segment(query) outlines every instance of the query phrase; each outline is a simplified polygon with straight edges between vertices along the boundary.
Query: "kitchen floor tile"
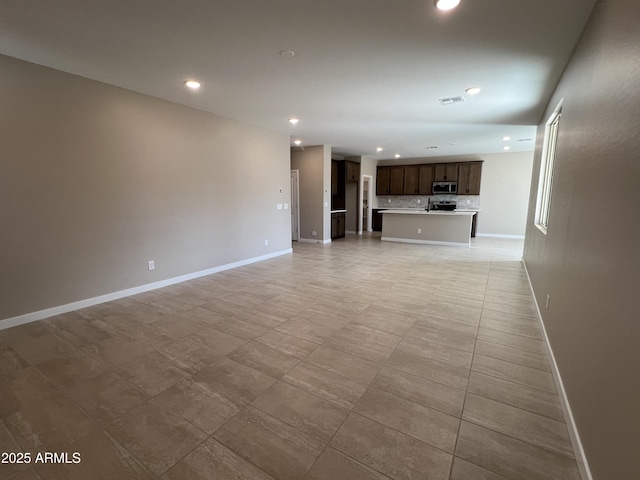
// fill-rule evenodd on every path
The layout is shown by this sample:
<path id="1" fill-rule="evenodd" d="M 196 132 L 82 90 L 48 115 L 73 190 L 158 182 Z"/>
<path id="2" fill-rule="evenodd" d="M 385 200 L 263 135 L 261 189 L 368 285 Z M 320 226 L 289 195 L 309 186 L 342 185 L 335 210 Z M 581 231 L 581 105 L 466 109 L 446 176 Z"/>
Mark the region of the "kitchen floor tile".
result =
<path id="1" fill-rule="evenodd" d="M 466 368 L 470 368 L 473 355 L 471 352 L 461 350 L 435 343 L 428 342 L 418 339 L 406 336 L 396 349 L 405 352 L 421 356 L 442 362 Z"/>
<path id="2" fill-rule="evenodd" d="M 68 396 L 84 409 L 90 416 L 103 426 L 108 424 L 118 417 L 125 414 L 131 410 L 149 399 L 149 396 L 113 372 L 110 371 L 78 383 L 67 391 Z"/>
<path id="3" fill-rule="evenodd" d="M 541 370 L 551 372 L 549 364 L 546 356 L 517 348 L 488 342 L 479 339 L 476 344 L 475 354 L 482 355 Z"/>
<path id="4" fill-rule="evenodd" d="M 304 478 L 304 480 L 390 480 L 388 477 L 345 455 L 329 447 L 327 447 L 311 469 Z"/>
<path id="5" fill-rule="evenodd" d="M 467 394 L 462 419 L 473 423 L 551 451 L 573 458 L 573 451 L 568 434 L 567 428 L 565 423 L 539 415 L 502 403 L 472 394 Z"/>
<path id="6" fill-rule="evenodd" d="M 554 393 L 545 392 L 535 388 L 523 385 L 499 378 L 486 375 L 472 370 L 468 387 L 468 392 L 498 401 L 507 404 L 563 422 L 564 422 L 564 416 L 558 396 Z"/>
<path id="7" fill-rule="evenodd" d="M 308 471 L 324 449 L 324 444 L 310 436 L 291 427 L 271 416 L 253 407 L 247 407 L 217 431 L 212 437 L 217 440 L 270 475 L 279 480 L 292 480 L 300 478 Z"/>
<path id="8" fill-rule="evenodd" d="M 306 361 L 333 372 L 344 376 L 358 382 L 366 384 L 370 383 L 379 371 L 379 366 L 377 364 L 343 352 L 330 346 L 323 345 L 307 356 Z"/>
<path id="9" fill-rule="evenodd" d="M 575 460 L 549 451 L 516 439 L 468 422 L 463 421 L 461 425 L 458 442 L 456 449 L 456 456 L 510 479 L 543 480 L 557 479 L 568 480 L 579 480 L 580 477 Z"/>
<path id="10" fill-rule="evenodd" d="M 187 373 L 166 361 L 162 355 L 156 352 L 153 352 L 146 355 L 135 358 L 129 362 L 124 364 L 117 368 L 116 372 L 124 378 L 148 394 L 154 396 L 165 390 L 185 377 Z"/>
<path id="11" fill-rule="evenodd" d="M 450 480 L 508 480 L 507 478 L 492 472 L 485 469 L 458 457 L 454 457 L 453 465 Z"/>
<path id="12" fill-rule="evenodd" d="M 252 405 L 302 432 L 306 433 L 322 442 L 328 442 L 347 416 L 349 409 L 337 406 L 330 402 L 298 388 L 282 382 L 277 382 L 252 402 Z"/>
<path id="13" fill-rule="evenodd" d="M 551 373 L 509 362 L 481 355 L 474 355 L 472 370 L 481 373 L 535 388 L 552 393 L 557 393 L 553 377 Z"/>
<path id="14" fill-rule="evenodd" d="M 465 393 L 464 390 L 459 389 L 425 379 L 422 377 L 411 374 L 387 367 L 383 367 L 378 375 L 372 383 L 375 387 L 379 388 L 403 398 L 440 411 L 456 417 L 461 416 Z"/>
<path id="15" fill-rule="evenodd" d="M 257 341 L 252 341 L 241 346 L 236 349 L 226 357 L 230 359 L 259 371 L 274 378 L 281 378 L 283 375 L 300 361 L 298 357 L 288 354 Z"/>
<path id="16" fill-rule="evenodd" d="M 263 344 L 280 351 L 284 354 L 294 356 L 301 359 L 305 357 L 319 346 L 319 344 L 311 341 L 306 340 L 275 330 L 270 330 L 256 338 L 255 341 Z"/>
<path id="17" fill-rule="evenodd" d="M 459 419 L 422 405 L 405 399 L 374 387 L 370 387 L 362 396 L 354 407 L 353 411 L 387 426 L 453 454 L 460 420 Z"/>
<path id="18" fill-rule="evenodd" d="M 427 358 L 398 350 L 395 350 L 385 363 L 386 366 L 390 367 L 440 383 L 459 389 L 465 389 L 467 385 L 469 373 L 469 369 L 440 362 Z"/>
<path id="19" fill-rule="evenodd" d="M 321 367 L 303 361 L 291 370 L 283 377 L 282 381 L 291 385 L 302 389 L 317 396 L 325 399 L 343 408 L 351 408 L 366 389 L 366 384 L 359 383 L 344 376 L 325 369 Z"/>
<path id="20" fill-rule="evenodd" d="M 163 480 L 272 480 L 274 479 L 246 460 L 212 438 L 209 438 L 165 473 Z"/>
<path id="21" fill-rule="evenodd" d="M 155 398 L 198 427 L 209 434 L 213 433 L 217 429 L 246 405 L 240 401 L 234 400 L 222 391 L 203 383 L 198 382 L 189 378 L 181 381 L 159 394 Z"/>
<path id="22" fill-rule="evenodd" d="M 214 390 L 220 390 L 236 402 L 249 403 L 276 381 L 275 379 L 261 372 L 227 358 L 223 358 L 213 364 L 204 368 L 194 375 L 194 380 L 207 386 Z"/>
<path id="23" fill-rule="evenodd" d="M 156 400 L 152 399 L 119 418 L 106 427 L 109 434 L 130 451 L 152 472 L 156 475 L 161 475 L 205 439 L 207 434 Z"/>
<path id="24" fill-rule="evenodd" d="M 330 442 L 330 446 L 356 460 L 392 478 L 402 480 L 408 480 L 429 478 L 435 480 L 447 480 L 453 456 L 445 452 L 414 438 L 355 413 L 351 413 L 338 432 Z"/>

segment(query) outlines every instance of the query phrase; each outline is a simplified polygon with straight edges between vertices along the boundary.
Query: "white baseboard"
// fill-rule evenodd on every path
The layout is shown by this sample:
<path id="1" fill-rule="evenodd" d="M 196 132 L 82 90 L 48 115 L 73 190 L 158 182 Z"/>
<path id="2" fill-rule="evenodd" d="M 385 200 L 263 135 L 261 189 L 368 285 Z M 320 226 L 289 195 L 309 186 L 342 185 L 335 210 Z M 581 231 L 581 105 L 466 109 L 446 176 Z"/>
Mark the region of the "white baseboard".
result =
<path id="1" fill-rule="evenodd" d="M 553 376 L 555 381 L 568 430 L 580 474 L 582 480 L 593 480 L 585 453 L 580 438 L 562 380 L 549 340 L 531 281 L 524 259 L 522 261 L 528 279 L 530 290 L 534 298 L 538 319 L 541 329 L 545 346 L 547 351 Z"/>
<path id="2" fill-rule="evenodd" d="M 508 235 L 502 234 L 482 233 L 476 233 L 476 237 L 490 237 L 497 238 L 518 239 L 525 239 L 524 235 Z"/>
<path id="3" fill-rule="evenodd" d="M 151 283 L 74 302 L 2 320 L 0 320 L 0 330 L 28 323 L 103 303 L 161 288 L 227 270 L 291 253 L 294 251 L 290 248 L 269 254 L 223 265 L 220 266 Z"/>
<path id="4" fill-rule="evenodd" d="M 314 239 L 300 238 L 299 241 L 305 243 L 324 244 L 326 244 L 331 243 L 331 239 L 324 240 L 322 239 Z"/>
<path id="5" fill-rule="evenodd" d="M 410 239 L 390 237 L 384 237 L 384 236 L 380 238 L 382 241 L 386 241 L 402 243 L 421 244 L 437 245 L 446 246 L 451 246 L 470 247 L 470 243 L 447 242 L 441 241 L 426 240 L 414 239 Z"/>

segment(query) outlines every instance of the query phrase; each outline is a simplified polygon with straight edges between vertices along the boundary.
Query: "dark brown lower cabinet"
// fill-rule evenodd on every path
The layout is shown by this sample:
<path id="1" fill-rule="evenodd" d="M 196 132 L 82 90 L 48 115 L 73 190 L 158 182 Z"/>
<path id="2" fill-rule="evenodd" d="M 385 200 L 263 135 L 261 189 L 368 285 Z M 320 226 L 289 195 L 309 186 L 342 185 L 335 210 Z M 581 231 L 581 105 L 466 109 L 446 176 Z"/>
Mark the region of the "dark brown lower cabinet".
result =
<path id="1" fill-rule="evenodd" d="M 382 229 L 383 213 L 379 213 L 385 209 L 372 209 L 372 230 L 375 231 L 382 231 Z"/>
<path id="2" fill-rule="evenodd" d="M 346 229 L 346 213 L 331 213 L 331 239 L 341 238 L 345 237 Z"/>
<path id="3" fill-rule="evenodd" d="M 478 214 L 476 213 L 472 218 L 471 233 L 471 237 L 474 238 L 476 237 L 476 233 L 477 219 Z"/>

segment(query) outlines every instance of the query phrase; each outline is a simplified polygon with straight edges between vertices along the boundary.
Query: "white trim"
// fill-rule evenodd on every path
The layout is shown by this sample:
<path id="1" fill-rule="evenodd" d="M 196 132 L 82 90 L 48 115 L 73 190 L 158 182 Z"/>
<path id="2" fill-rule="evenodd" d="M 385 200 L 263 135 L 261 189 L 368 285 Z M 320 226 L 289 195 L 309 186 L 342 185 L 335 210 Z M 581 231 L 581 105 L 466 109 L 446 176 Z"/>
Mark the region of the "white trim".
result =
<path id="1" fill-rule="evenodd" d="M 387 241 L 403 243 L 420 244 L 427 244 L 447 246 L 451 246 L 470 247 L 470 243 L 452 242 L 437 241 L 431 240 L 410 239 L 390 237 L 381 237 L 381 241 Z"/>
<path id="2" fill-rule="evenodd" d="M 0 330 L 28 323 L 84 308 L 157 289 L 205 276 L 283 255 L 292 253 L 294 249 L 290 248 L 284 250 L 223 265 L 216 267 L 155 282 L 78 301 L 2 320 L 0 320 Z"/>
<path id="3" fill-rule="evenodd" d="M 526 237 L 523 235 L 510 235 L 502 234 L 482 233 L 476 233 L 476 237 L 487 237 L 498 238 L 519 239 L 523 239 Z"/>
<path id="4" fill-rule="evenodd" d="M 303 237 L 299 238 L 299 242 L 307 243 L 322 244 L 326 244 L 331 243 L 331 239 L 324 240 L 320 239 L 314 239 L 302 238 Z"/>
<path id="5" fill-rule="evenodd" d="M 555 381 L 568 430 L 576 459 L 577 464 L 582 480 L 593 480 L 585 453 L 580 438 L 579 434 L 571 409 L 570 405 L 563 383 L 558 366 L 555 359 L 544 324 L 543 318 L 541 314 L 525 261 L 522 258 L 522 263 L 524 267 L 536 308 L 538 319 L 543 336 L 544 343 L 547 351 L 553 376 Z"/>
<path id="6" fill-rule="evenodd" d="M 295 169 L 291 171 L 291 175 L 295 177 L 295 192 L 292 188 L 291 195 L 291 208 L 293 208 L 293 200 L 295 197 L 296 203 L 296 227 L 297 225 L 296 234 L 296 238 L 292 238 L 293 241 L 300 241 L 300 206 L 299 183 L 299 169 Z"/>

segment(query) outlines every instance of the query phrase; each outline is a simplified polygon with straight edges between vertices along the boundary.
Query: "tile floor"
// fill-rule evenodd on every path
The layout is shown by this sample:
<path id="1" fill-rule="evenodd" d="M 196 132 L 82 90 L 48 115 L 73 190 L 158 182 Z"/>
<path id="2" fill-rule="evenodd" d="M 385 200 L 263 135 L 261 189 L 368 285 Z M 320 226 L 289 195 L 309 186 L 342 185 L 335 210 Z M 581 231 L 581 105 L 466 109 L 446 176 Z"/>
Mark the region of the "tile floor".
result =
<path id="1" fill-rule="evenodd" d="M 351 237 L 326 245 L 295 244 L 293 254 L 10 329 L 0 331 L 0 442 L 2 452 L 80 452 L 78 464 L 0 464 L 1 479 L 225 479 L 332 480 L 388 479 L 471 480 L 528 479 L 573 480 L 579 476 L 520 259 L 522 241 L 476 238 L 471 249 L 380 242 L 377 236 Z"/>

